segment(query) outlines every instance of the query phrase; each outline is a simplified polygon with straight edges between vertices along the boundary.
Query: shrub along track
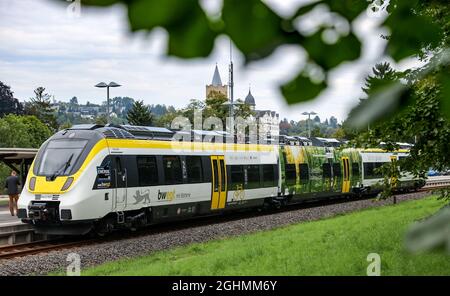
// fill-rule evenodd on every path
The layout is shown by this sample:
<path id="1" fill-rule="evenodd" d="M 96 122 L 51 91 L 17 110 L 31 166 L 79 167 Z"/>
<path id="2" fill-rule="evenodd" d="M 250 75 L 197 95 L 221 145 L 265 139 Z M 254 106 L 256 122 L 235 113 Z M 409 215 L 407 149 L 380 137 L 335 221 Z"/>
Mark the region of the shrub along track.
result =
<path id="1" fill-rule="evenodd" d="M 8 259 L 2 260 L 0 248 L 0 275 L 14 275 L 45 274 L 54 271 L 63 271 L 69 263 L 66 259 L 68 254 L 75 253 L 80 255 L 82 268 L 99 264 L 109 261 L 137 256 L 184 245 L 266 230 L 294 223 L 310 221 L 326 218 L 367 208 L 391 204 L 393 200 L 377 201 L 370 199 L 358 199 L 350 201 L 341 198 L 333 200 L 307 203 L 299 205 L 293 205 L 281 209 L 260 212 L 254 211 L 231 213 L 225 215 L 204 217 L 181 222 L 176 222 L 157 225 L 135 232 L 119 232 L 103 239 L 85 239 L 75 238 L 71 240 L 64 239 L 43 245 L 25 246 L 16 247 L 16 254 L 11 253 L 3 256 Z M 419 192 L 397 195 L 397 202 L 418 199 L 430 195 L 431 188 Z"/>

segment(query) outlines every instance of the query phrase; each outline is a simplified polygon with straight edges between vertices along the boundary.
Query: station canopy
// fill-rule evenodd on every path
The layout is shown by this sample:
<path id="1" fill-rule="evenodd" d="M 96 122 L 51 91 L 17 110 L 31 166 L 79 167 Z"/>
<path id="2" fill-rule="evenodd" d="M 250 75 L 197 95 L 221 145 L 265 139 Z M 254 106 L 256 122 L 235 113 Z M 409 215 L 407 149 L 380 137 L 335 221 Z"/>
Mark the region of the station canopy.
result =
<path id="1" fill-rule="evenodd" d="M 26 177 L 28 171 L 39 149 L 29 148 L 0 148 L 0 163 L 3 163 L 10 168 L 18 172 L 19 172 L 22 184 L 24 184 Z"/>
<path id="2" fill-rule="evenodd" d="M 12 163 L 22 163 L 23 160 L 30 160 L 32 161 L 36 155 L 38 151 L 38 149 L 30 148 L 0 148 L 0 161 L 2 161 Z"/>

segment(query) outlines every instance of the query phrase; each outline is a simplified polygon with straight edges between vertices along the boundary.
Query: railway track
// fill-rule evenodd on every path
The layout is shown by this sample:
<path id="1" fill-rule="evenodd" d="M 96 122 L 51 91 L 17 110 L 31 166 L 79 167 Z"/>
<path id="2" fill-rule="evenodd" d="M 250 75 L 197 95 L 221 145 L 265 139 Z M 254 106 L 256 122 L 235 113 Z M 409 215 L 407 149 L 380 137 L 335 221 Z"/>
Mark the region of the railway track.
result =
<path id="1" fill-rule="evenodd" d="M 27 243 L 12 245 L 4 246 L 0 247 L 0 260 L 4 259 L 8 259 L 16 257 L 20 257 L 30 255 L 57 250 L 85 245 L 89 243 L 94 243 L 94 240 L 77 240 L 75 241 L 59 239 L 55 239 L 51 240 L 45 240 Z M 95 240 L 95 242 L 99 242 L 99 240 Z"/>
<path id="2" fill-rule="evenodd" d="M 338 198 L 324 201 L 315 201 L 298 204 L 294 204 L 280 209 L 268 210 L 264 212 L 252 211 L 246 211 L 231 213 L 224 215 L 205 216 L 185 221 L 181 224 L 177 222 L 171 222 L 163 224 L 154 225 L 149 228 L 145 228 L 134 232 L 126 231 L 120 231 L 105 238 L 84 238 L 66 239 L 68 238 L 47 240 L 0 247 L 0 260 L 8 259 L 47 252 L 83 246 L 90 244 L 101 243 L 132 238 L 152 234 L 163 232 L 167 232 L 186 228 L 214 223 L 222 223 L 227 221 L 248 218 L 255 216 L 269 215 L 278 212 L 296 210 L 294 209 L 311 208 L 320 205 L 343 203 L 349 200 L 345 198 Z M 431 184 L 426 185 L 419 191 L 430 191 L 450 185 L 450 178 L 448 179 L 436 180 Z M 363 199 L 373 198 L 371 197 L 364 197 Z"/>

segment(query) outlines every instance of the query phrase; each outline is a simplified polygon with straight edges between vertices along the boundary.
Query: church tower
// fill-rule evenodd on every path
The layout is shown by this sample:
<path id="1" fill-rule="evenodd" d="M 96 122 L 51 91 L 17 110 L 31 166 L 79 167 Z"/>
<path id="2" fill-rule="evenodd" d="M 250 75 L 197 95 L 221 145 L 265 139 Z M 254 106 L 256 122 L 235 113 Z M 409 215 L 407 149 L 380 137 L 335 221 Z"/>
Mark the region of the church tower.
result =
<path id="1" fill-rule="evenodd" d="M 255 104 L 255 99 L 252 94 L 251 91 L 250 87 L 249 86 L 249 91 L 245 99 L 244 103 L 250 106 L 250 108 L 253 112 L 255 110 L 256 102 Z"/>
<path id="2" fill-rule="evenodd" d="M 213 77 L 212 82 L 210 85 L 206 85 L 206 96 L 207 98 L 210 97 L 211 92 L 214 91 L 218 92 L 222 94 L 226 97 L 228 97 L 228 87 L 227 85 L 223 85 L 221 79 L 218 69 L 217 64 L 216 65 Z"/>

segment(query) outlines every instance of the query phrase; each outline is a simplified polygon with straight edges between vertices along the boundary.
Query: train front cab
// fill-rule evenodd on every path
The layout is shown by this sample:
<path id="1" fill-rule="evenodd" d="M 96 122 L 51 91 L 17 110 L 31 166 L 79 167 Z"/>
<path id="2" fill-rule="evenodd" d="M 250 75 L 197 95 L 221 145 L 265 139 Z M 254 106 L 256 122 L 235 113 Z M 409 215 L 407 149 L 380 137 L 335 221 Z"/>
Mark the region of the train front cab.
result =
<path id="1" fill-rule="evenodd" d="M 95 205 L 90 203 L 91 199 L 89 193 L 93 189 L 82 185 L 77 185 L 95 177 L 95 173 L 88 167 L 109 153 L 106 145 L 101 145 L 102 137 L 95 132 L 80 130 L 73 131 L 65 130 L 55 134 L 42 145 L 31 167 L 18 202 L 18 216 L 23 222 L 33 224 L 36 228 L 57 229 L 64 224 L 67 233 L 73 227 L 75 233 L 87 232 L 92 225 L 91 216 L 99 216 L 103 213 L 95 213 L 96 205 L 99 210 L 101 204 Z M 77 220 L 76 225 L 72 220 Z"/>

